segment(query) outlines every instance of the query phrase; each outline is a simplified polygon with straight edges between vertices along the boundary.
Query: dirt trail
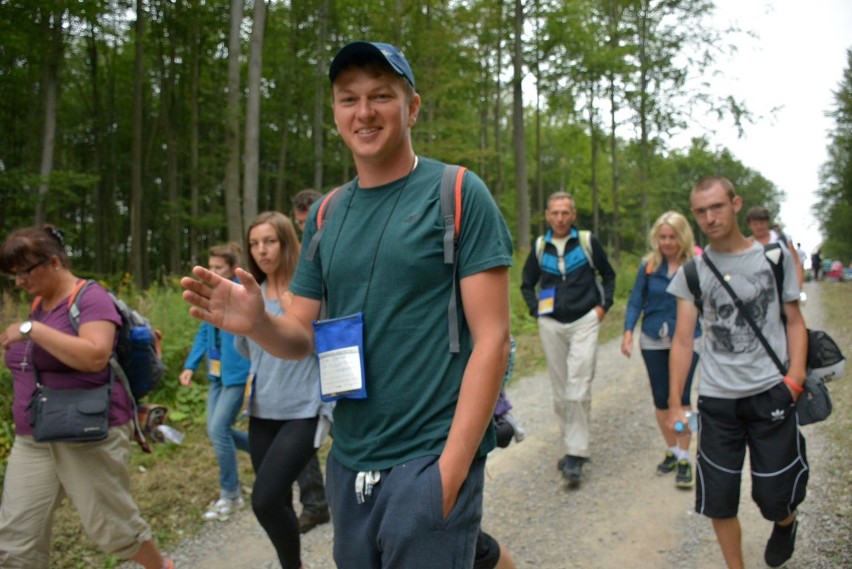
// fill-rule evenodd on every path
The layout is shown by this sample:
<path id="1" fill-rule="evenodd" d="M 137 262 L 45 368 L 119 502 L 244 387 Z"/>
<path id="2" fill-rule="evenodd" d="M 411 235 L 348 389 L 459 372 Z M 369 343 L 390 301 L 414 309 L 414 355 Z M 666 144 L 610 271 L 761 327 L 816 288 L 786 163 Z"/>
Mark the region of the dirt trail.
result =
<path id="1" fill-rule="evenodd" d="M 618 339 L 600 346 L 593 393 L 592 460 L 586 467 L 587 479 L 579 490 L 566 491 L 555 463 L 561 455 L 558 429 L 552 410 L 549 380 L 544 373 L 518 380 L 509 388 L 509 397 L 528 435 L 524 441 L 492 453 L 488 460 L 483 527 L 511 550 L 520 569 L 607 569 L 611 568 L 654 569 L 684 567 L 714 569 L 724 566 L 709 521 L 693 512 L 693 492 L 676 489 L 673 475 L 657 477 L 654 469 L 664 453 L 663 443 L 656 427 L 645 369 L 638 351 L 629 361 L 620 353 Z M 229 522 L 211 526 L 174 552 L 178 567 L 278 569 L 273 549 L 250 512 L 246 510 Z M 801 520 L 797 551 L 787 569 L 830 567 L 815 552 L 821 521 L 819 490 L 812 492 L 800 510 Z M 751 501 L 747 476 L 740 511 L 746 567 L 764 567 L 763 550 L 771 529 Z M 332 528 L 328 523 L 303 536 L 303 560 L 309 569 L 334 569 L 331 554 Z M 805 429 L 811 466 L 811 488 L 819 488 L 825 452 L 818 425 Z M 809 283 L 806 288 L 811 300 L 804 307 L 809 326 L 822 327 L 817 285 Z"/>

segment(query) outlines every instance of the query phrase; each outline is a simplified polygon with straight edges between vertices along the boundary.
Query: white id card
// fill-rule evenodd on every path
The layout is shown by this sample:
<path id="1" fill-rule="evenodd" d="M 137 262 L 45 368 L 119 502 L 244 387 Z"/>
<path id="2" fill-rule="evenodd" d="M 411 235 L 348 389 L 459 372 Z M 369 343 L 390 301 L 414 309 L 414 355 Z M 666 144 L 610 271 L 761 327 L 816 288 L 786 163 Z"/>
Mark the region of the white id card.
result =
<path id="1" fill-rule="evenodd" d="M 361 355 L 359 346 L 350 346 L 323 352 L 318 354 L 319 360 L 321 392 L 323 396 L 334 396 L 361 390 L 364 385 L 364 380 L 361 367 Z"/>

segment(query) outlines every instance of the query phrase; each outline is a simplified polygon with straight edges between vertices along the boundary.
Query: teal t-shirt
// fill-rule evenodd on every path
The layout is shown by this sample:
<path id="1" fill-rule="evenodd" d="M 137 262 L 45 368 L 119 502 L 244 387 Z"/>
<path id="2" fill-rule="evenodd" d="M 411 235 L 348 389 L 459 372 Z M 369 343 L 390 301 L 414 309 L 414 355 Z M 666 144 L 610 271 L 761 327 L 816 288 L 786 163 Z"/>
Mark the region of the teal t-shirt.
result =
<path id="1" fill-rule="evenodd" d="M 347 467 L 359 471 L 384 469 L 417 457 L 441 454 L 454 414 L 463 374 L 473 346 L 458 292 L 461 348 L 459 354 L 450 354 L 447 310 L 452 288 L 452 265 L 443 264 L 443 225 L 440 208 L 440 183 L 444 164 L 423 158 L 411 175 L 383 186 L 366 189 L 350 183 L 326 226 L 313 262 L 303 256 L 291 285 L 292 293 L 320 300 L 325 276 L 330 319 L 364 311 L 364 350 L 367 398 L 362 400 L 339 399 L 334 412 L 334 457 Z M 458 267 L 459 279 L 496 267 L 512 265 L 512 243 L 508 228 L 483 181 L 469 171 L 464 181 Z M 317 201 L 309 216 L 302 242 L 309 243 L 316 229 Z M 494 447 L 494 435 L 490 428 L 480 448 L 481 457 Z"/>

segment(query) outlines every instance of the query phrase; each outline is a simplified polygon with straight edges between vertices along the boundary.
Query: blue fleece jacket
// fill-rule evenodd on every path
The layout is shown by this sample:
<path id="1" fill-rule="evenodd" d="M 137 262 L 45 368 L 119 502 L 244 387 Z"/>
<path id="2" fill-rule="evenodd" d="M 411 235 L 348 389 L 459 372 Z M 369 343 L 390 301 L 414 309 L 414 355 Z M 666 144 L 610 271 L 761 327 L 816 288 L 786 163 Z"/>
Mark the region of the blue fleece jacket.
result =
<path id="1" fill-rule="evenodd" d="M 668 264 L 664 259 L 662 264 L 654 271 L 650 275 L 646 273 L 647 260 L 641 263 L 638 269 L 636 279 L 627 304 L 624 327 L 625 331 L 634 329 L 641 315 L 642 317 L 641 332 L 654 339 L 660 339 L 660 331 L 665 323 L 669 338 L 674 335 L 677 310 L 675 297 L 666 291 L 671 279 L 668 275 Z M 700 326 L 696 326 L 695 337 L 701 336 Z"/>
<path id="2" fill-rule="evenodd" d="M 195 371 L 205 354 L 209 358 L 211 350 L 215 349 L 217 331 L 220 338 L 221 368 L 222 375 L 221 380 L 223 385 L 227 387 L 232 386 L 245 385 L 250 368 L 250 362 L 240 354 L 235 345 L 234 340 L 235 336 L 223 330 L 218 329 L 203 321 L 197 333 L 192 347 L 182 368 Z"/>

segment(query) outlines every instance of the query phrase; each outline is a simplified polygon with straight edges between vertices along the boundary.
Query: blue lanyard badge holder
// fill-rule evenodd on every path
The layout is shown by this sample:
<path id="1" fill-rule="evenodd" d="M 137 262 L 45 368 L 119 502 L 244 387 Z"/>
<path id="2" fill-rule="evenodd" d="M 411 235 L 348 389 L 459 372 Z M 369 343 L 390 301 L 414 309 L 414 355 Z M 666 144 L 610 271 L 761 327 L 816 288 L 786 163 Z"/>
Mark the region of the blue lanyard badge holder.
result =
<path id="1" fill-rule="evenodd" d="M 330 319 L 314 321 L 315 347 L 319 362 L 320 374 L 321 399 L 326 402 L 335 401 L 342 398 L 355 399 L 365 399 L 367 395 L 365 380 L 363 329 L 363 312 L 358 312 L 351 315 Z"/>

